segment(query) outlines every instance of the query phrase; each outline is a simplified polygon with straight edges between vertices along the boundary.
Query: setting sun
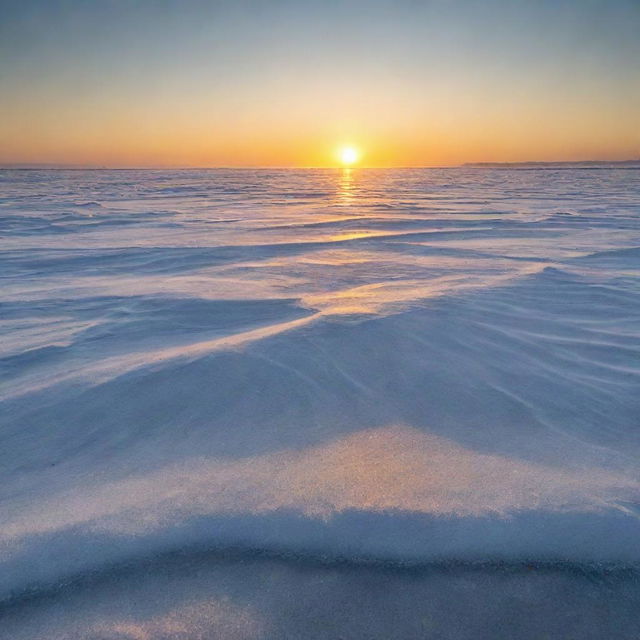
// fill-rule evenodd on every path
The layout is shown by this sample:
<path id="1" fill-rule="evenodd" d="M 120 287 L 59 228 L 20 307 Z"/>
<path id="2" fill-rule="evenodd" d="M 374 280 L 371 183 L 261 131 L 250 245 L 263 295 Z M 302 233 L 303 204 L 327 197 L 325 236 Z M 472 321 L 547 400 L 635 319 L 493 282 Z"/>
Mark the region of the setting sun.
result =
<path id="1" fill-rule="evenodd" d="M 356 148 L 349 146 L 340 149 L 339 155 L 341 163 L 346 166 L 355 164 L 359 160 L 360 154 Z"/>

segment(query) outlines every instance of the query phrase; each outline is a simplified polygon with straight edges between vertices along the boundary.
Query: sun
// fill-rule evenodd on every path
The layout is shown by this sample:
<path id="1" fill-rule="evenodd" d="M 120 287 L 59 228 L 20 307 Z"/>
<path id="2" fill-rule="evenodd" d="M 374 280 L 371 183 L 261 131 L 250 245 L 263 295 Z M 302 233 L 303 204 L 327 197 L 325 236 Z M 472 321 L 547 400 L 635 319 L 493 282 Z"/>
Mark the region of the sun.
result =
<path id="1" fill-rule="evenodd" d="M 360 155 L 359 150 L 352 146 L 344 146 L 339 151 L 339 156 L 341 164 L 345 166 L 350 166 L 356 163 L 359 159 Z"/>

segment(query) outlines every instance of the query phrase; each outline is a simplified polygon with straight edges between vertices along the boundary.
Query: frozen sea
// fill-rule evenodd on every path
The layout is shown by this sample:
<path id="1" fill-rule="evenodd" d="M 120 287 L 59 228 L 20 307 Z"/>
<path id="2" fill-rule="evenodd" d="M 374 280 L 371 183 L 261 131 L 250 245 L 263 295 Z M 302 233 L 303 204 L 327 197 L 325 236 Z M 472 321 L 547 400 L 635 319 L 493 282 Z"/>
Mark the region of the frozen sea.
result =
<path id="1" fill-rule="evenodd" d="M 190 170 L 0 171 L 0 636 L 3 640 L 336 639 L 640 638 L 640 170 L 541 167 L 402 170 Z"/>

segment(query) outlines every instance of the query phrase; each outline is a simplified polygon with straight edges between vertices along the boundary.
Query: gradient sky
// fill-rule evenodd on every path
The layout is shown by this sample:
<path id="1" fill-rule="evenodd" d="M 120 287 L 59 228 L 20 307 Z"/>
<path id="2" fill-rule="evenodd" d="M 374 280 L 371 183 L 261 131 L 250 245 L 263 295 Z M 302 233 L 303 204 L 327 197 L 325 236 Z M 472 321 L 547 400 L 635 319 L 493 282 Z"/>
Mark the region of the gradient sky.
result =
<path id="1" fill-rule="evenodd" d="M 478 161 L 621 159 L 640 157 L 640 0 L 549 0 L 319 1 L 73 0 L 0 0 L 0 163 L 58 163 L 127 166 L 334 166 L 337 146 L 353 143 L 363 151 L 362 164 L 370 166 L 433 166 Z"/>

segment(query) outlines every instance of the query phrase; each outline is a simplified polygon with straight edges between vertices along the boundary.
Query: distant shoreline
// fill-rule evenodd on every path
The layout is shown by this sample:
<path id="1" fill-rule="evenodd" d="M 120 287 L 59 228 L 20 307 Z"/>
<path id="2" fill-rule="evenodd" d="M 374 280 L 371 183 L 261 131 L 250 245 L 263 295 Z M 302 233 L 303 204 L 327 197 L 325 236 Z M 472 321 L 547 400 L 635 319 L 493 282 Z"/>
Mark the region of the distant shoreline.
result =
<path id="1" fill-rule="evenodd" d="M 465 163 L 459 166 L 465 167 L 490 168 L 510 167 L 535 168 L 553 167 L 558 168 L 615 168 L 619 167 L 624 168 L 640 168 L 640 159 L 632 160 L 610 161 L 602 160 L 571 161 L 551 161 L 547 162 L 543 161 L 505 162 L 485 162 Z"/>

